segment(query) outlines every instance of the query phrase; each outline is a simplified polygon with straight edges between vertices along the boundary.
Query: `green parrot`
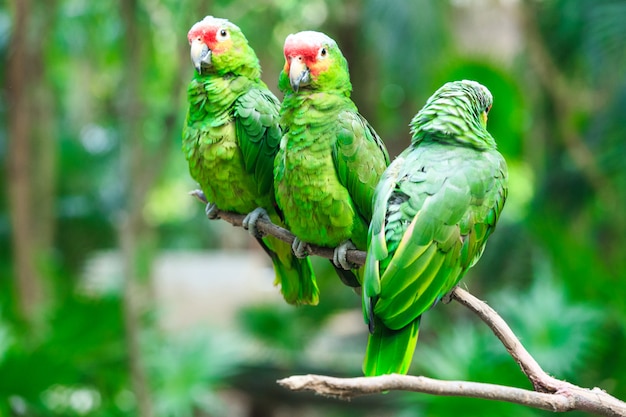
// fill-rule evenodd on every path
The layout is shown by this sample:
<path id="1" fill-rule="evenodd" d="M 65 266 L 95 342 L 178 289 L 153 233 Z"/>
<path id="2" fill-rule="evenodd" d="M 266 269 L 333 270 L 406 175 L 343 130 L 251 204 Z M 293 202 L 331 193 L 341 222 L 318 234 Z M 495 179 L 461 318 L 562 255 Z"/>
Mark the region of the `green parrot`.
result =
<path id="1" fill-rule="evenodd" d="M 244 222 L 271 258 L 276 275 L 276 280 L 286 301 L 292 304 L 318 304 L 319 292 L 309 258 L 298 259 L 292 252 L 290 245 L 271 236 L 262 237 L 254 227 L 257 217 L 268 216 L 274 223 L 282 224 L 276 209 L 273 188 L 273 166 L 282 133 L 279 124 L 280 102 L 260 79 L 261 72 L 258 59 L 239 27 L 225 19 L 208 16 L 192 26 L 188 34 L 191 51 L 191 58 L 196 70 L 188 89 L 188 111 L 182 135 L 182 148 L 189 165 L 190 174 L 199 184 L 208 201 L 207 216 L 214 219 L 218 209 L 244 214 L 251 213 Z"/>
<path id="2" fill-rule="evenodd" d="M 297 238 L 292 246 L 297 256 L 306 255 L 306 243 L 335 248 L 333 264 L 343 282 L 354 287 L 360 286 L 357 268 L 346 260 L 346 251 L 351 248 L 366 249 L 368 228 L 371 217 L 371 203 L 375 187 L 382 173 L 389 163 L 388 153 L 379 136 L 359 112 L 350 98 L 352 87 L 350 81 L 347 62 L 334 40 L 320 32 L 305 31 L 287 36 L 284 46 L 285 65 L 279 79 L 279 89 L 285 93 L 280 112 L 283 135 L 275 162 L 274 173 L 276 200 L 284 216 L 285 222 Z"/>
<path id="3" fill-rule="evenodd" d="M 431 96 L 411 122 L 412 141 L 410 146 L 391 163 L 383 175 L 375 193 L 362 292 L 364 317 L 370 331 L 363 367 L 364 374 L 369 376 L 393 373 L 406 374 L 410 366 L 418 335 L 420 316 L 450 291 L 481 256 L 488 238 L 494 230 L 507 196 L 507 168 L 505 160 L 496 149 L 496 142 L 486 128 L 487 115 L 492 105 L 492 96 L 486 87 L 476 82 L 464 80 L 445 84 Z"/>

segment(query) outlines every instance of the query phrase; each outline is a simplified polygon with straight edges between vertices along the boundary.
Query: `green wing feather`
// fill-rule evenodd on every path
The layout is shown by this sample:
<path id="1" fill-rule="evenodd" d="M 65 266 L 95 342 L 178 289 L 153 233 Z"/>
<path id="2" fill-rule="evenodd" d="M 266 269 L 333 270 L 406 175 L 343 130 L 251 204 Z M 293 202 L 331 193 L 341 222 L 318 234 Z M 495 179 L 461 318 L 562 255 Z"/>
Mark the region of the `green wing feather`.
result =
<path id="1" fill-rule="evenodd" d="M 506 165 L 498 152 L 481 152 L 468 148 L 452 148 L 436 143 L 428 143 L 407 151 L 391 164 L 377 189 L 374 205 L 375 209 L 370 230 L 370 246 L 364 280 L 363 302 L 366 322 L 374 324 L 374 333 L 370 335 L 364 368 L 365 375 L 373 375 L 396 372 L 407 373 L 417 338 L 420 316 L 450 290 L 481 255 L 487 239 L 493 230 L 506 198 Z"/>
<path id="2" fill-rule="evenodd" d="M 374 328 L 373 302 L 380 293 L 380 260 L 386 259 L 389 253 L 385 232 L 387 204 L 377 204 L 377 202 L 387 202 L 393 192 L 399 173 L 399 169 L 402 165 L 403 156 L 401 154 L 386 170 L 375 190 L 376 200 L 373 205 L 373 213 L 370 224 L 368 234 L 368 247 L 365 270 L 367 279 L 364 279 L 362 287 L 362 294 L 364 318 L 372 332 Z"/>
<path id="3" fill-rule="evenodd" d="M 346 110 L 339 114 L 337 126 L 337 138 L 333 147 L 333 159 L 340 182 L 347 188 L 359 214 L 368 223 L 372 216 L 372 201 L 375 188 L 384 170 L 389 164 L 389 157 L 386 149 L 381 139 L 365 119 L 358 113 L 352 110 Z"/>
<path id="4" fill-rule="evenodd" d="M 257 88 L 253 88 L 238 98 L 234 107 L 234 112 L 238 142 L 242 153 L 246 171 L 253 173 L 257 182 L 259 194 L 273 194 L 273 170 L 274 158 L 278 150 L 282 134 L 279 125 L 279 114 L 280 104 L 277 98 L 268 90 Z"/>
<path id="5" fill-rule="evenodd" d="M 386 148 L 377 133 L 359 113 L 351 109 L 340 112 L 338 118 L 336 139 L 332 148 L 333 162 L 340 182 L 347 190 L 364 227 L 361 234 L 356 227 L 351 239 L 357 247 L 361 246 L 366 247 L 362 243 L 366 238 L 367 228 L 372 216 L 372 202 L 375 188 L 383 172 L 389 164 L 389 157 Z M 341 280 L 348 285 L 355 285 L 350 283 L 362 283 L 362 270 L 354 271 L 345 271 L 337 269 L 339 276 L 348 275 Z"/>

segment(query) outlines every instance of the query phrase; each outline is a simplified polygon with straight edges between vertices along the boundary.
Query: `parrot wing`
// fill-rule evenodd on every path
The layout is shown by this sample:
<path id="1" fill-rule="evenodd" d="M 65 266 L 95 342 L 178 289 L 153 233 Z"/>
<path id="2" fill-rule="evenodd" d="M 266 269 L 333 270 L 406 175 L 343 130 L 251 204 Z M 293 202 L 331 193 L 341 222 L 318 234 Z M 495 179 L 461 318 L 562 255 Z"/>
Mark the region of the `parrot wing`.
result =
<path id="1" fill-rule="evenodd" d="M 372 201 L 374 190 L 381 175 L 389 163 L 389 157 L 386 149 L 381 139 L 365 119 L 355 111 L 347 110 L 339 114 L 336 140 L 333 147 L 333 159 L 340 182 L 346 187 L 359 213 L 368 223 L 371 218 L 372 212 Z"/>
<path id="2" fill-rule="evenodd" d="M 366 273 L 364 288 L 377 297 L 373 313 L 392 329 L 400 329 L 415 320 L 451 289 L 463 275 L 481 256 L 487 239 L 492 232 L 506 199 L 506 166 L 502 157 L 496 152 L 483 152 L 481 156 L 473 150 L 459 148 L 446 150 L 439 145 L 436 152 L 429 152 L 429 147 L 425 146 L 407 153 L 404 165 L 399 171 L 393 190 L 379 195 L 375 206 L 382 205 L 385 210 L 385 232 L 388 255 L 386 260 L 384 251 L 374 250 L 371 257 L 380 257 L 381 266 L 378 279 L 375 273 Z M 371 242 L 374 249 L 382 245 L 380 233 L 372 236 Z M 376 216 L 380 216 L 377 206 Z"/>
<path id="3" fill-rule="evenodd" d="M 266 194 L 273 188 L 273 169 L 274 159 L 278 150 L 282 134 L 279 124 L 279 114 L 280 104 L 277 98 L 268 90 L 260 88 L 252 88 L 237 99 L 235 103 L 235 125 L 240 148 L 242 152 L 246 171 L 253 173 L 257 181 L 259 193 Z"/>
<path id="4" fill-rule="evenodd" d="M 386 259 L 389 253 L 387 244 L 385 231 L 387 207 L 388 200 L 396 186 L 397 179 L 404 160 L 403 155 L 400 155 L 386 170 L 380 180 L 375 190 L 373 206 L 373 212 L 368 233 L 368 239 L 369 245 L 366 259 L 365 276 L 362 288 L 363 294 L 363 309 L 365 322 L 369 325 L 371 331 L 373 331 L 374 322 L 373 317 L 373 302 L 380 293 L 380 261 Z"/>

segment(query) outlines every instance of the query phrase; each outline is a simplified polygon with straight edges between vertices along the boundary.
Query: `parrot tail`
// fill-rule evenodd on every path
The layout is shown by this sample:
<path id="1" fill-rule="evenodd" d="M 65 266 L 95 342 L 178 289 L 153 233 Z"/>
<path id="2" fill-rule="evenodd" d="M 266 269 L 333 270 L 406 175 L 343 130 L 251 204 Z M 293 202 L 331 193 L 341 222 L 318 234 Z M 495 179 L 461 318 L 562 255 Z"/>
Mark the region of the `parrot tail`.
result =
<path id="1" fill-rule="evenodd" d="M 274 285 L 280 285 L 282 294 L 286 302 L 295 305 L 300 305 L 304 304 L 315 305 L 319 304 L 319 290 L 316 282 L 316 278 L 309 258 L 297 258 L 292 252 L 291 245 L 271 236 L 266 237 L 258 240 L 261 245 L 271 258 L 276 276 Z"/>
<path id="2" fill-rule="evenodd" d="M 406 326 L 398 330 L 389 329 L 381 321 L 377 319 L 373 331 L 369 336 L 365 358 L 363 364 L 363 371 L 366 376 L 374 376 L 393 373 L 402 374 L 406 374 L 410 367 L 418 337 L 420 318 L 419 317 Z"/>

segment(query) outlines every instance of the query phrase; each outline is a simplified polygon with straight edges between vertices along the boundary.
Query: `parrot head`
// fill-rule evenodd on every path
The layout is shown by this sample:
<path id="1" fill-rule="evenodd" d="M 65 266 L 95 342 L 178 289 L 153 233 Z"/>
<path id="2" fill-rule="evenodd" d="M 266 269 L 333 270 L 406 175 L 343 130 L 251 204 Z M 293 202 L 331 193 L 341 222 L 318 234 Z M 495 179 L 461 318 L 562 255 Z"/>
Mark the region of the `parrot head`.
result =
<path id="1" fill-rule="evenodd" d="M 225 19 L 207 16 L 204 19 L 194 24 L 189 31 L 187 36 L 190 46 L 190 53 L 193 64 L 199 74 L 214 72 L 221 75 L 231 72 L 236 73 L 241 69 L 248 67 L 256 68 L 260 72 L 258 60 L 253 50 L 249 46 L 246 38 L 238 26 Z"/>
<path id="2" fill-rule="evenodd" d="M 347 61 L 334 40 L 323 33 L 312 31 L 303 31 L 295 34 L 291 34 L 286 38 L 284 46 L 285 65 L 281 74 L 279 85 L 284 92 L 290 87 L 295 93 L 304 88 L 313 90 L 330 89 L 344 90 L 348 95 L 351 90 Z"/>
<path id="3" fill-rule="evenodd" d="M 493 97 L 489 90 L 478 82 L 467 80 L 447 82 L 433 94 L 427 101 L 425 105 L 415 116 L 411 122 L 411 129 L 414 141 L 420 141 L 424 132 L 428 132 L 441 139 L 450 137 L 459 142 L 463 142 L 479 148 L 486 146 L 495 146 L 495 142 L 486 129 L 488 115 L 493 103 Z"/>

